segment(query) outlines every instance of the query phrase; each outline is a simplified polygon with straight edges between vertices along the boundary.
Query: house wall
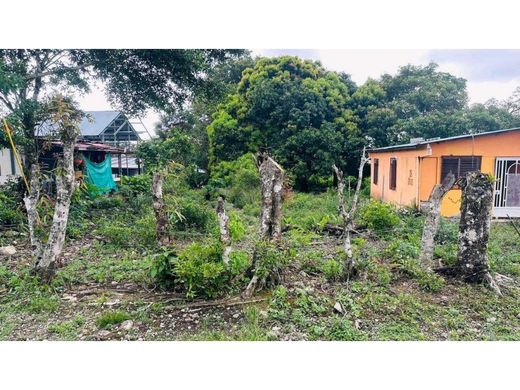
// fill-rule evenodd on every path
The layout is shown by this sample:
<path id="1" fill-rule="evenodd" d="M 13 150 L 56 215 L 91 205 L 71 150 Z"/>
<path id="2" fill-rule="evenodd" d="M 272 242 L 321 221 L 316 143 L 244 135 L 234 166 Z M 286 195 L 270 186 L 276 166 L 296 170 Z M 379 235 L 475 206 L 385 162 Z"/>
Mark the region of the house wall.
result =
<path id="1" fill-rule="evenodd" d="M 402 206 L 418 206 L 419 158 L 428 152 L 424 150 L 410 150 L 408 151 L 382 152 L 370 152 L 371 162 L 371 196 L 376 199 Z M 390 158 L 396 158 L 397 162 L 397 167 L 396 186 L 395 190 L 390 189 Z M 377 185 L 373 183 L 374 171 L 374 159 L 379 159 L 379 176 Z"/>
<path id="2" fill-rule="evenodd" d="M 520 157 L 520 131 L 509 132 L 479 136 L 473 138 L 468 138 L 431 144 L 432 152 L 431 157 L 427 157 L 433 161 L 421 165 L 421 177 L 425 179 L 420 182 L 420 201 L 424 201 L 428 199 L 429 194 L 436 183 L 440 183 L 442 156 L 481 156 L 481 172 L 495 175 L 495 161 L 497 157 Z M 461 199 L 461 190 L 456 189 L 448 192 L 445 196 L 441 204 L 441 214 L 444 216 L 455 216 L 460 213 Z M 435 177 L 435 184 L 432 180 L 428 177 Z M 433 175 L 433 165 L 437 167 Z"/>
<path id="3" fill-rule="evenodd" d="M 400 150 L 384 152 L 370 152 L 371 159 L 379 158 L 379 180 L 377 185 L 373 185 L 374 163 L 371 164 L 371 194 L 373 198 L 393 203 L 400 206 L 419 206 L 420 202 L 427 200 L 435 184 L 440 184 L 442 160 L 442 156 L 481 156 L 481 172 L 494 175 L 496 157 L 520 157 L 520 130 L 502 133 L 476 136 L 478 137 L 430 143 L 430 151 L 422 144 L 423 149 L 413 150 Z M 454 216 L 460 214 L 461 196 L 461 190 L 455 188 L 446 194 L 441 204 L 441 215 L 446 216 Z M 390 157 L 397 157 L 397 183 L 396 190 L 389 190 Z M 407 181 L 410 176 L 412 178 L 411 182 Z"/>
<path id="4" fill-rule="evenodd" d="M 15 176 L 20 175 L 20 171 L 16 163 L 14 155 L 11 154 L 11 150 L 7 148 L 2 148 L 0 151 L 0 185 L 6 182 L 15 175 Z M 14 166 L 14 174 L 13 171 L 13 164 Z"/>

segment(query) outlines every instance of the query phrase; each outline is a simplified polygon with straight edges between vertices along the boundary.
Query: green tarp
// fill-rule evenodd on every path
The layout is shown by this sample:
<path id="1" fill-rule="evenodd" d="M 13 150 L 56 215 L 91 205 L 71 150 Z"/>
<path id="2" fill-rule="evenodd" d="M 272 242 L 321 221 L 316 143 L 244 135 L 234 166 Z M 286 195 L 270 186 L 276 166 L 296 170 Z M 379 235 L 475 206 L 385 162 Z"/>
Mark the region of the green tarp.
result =
<path id="1" fill-rule="evenodd" d="M 112 176 L 112 169 L 111 154 L 107 153 L 104 161 L 100 163 L 96 163 L 91 161 L 84 155 L 86 182 L 90 184 L 89 192 L 93 194 L 104 194 L 116 189 L 116 185 Z"/>

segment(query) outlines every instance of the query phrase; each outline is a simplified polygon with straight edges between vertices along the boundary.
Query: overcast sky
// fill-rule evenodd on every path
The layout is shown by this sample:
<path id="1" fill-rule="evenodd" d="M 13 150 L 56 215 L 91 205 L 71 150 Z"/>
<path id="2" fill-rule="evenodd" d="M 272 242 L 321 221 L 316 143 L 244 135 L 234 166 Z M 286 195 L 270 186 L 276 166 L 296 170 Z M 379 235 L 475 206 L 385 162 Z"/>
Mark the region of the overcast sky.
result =
<path id="1" fill-rule="evenodd" d="M 514 89 L 520 85 L 520 50 L 503 50 L 499 49 L 487 50 L 351 50 L 277 50 L 258 49 L 253 51 L 253 55 L 276 56 L 287 54 L 295 55 L 308 59 L 319 60 L 328 70 L 343 71 L 351 75 L 353 80 L 359 85 L 365 82 L 368 77 L 377 78 L 384 73 L 396 73 L 399 67 L 410 63 L 415 65 L 422 64 L 427 64 L 431 61 L 438 63 L 441 70 L 466 79 L 468 92 L 471 103 L 484 102 L 491 98 L 504 99 L 510 96 Z M 108 110 L 113 109 L 104 97 L 103 88 L 97 88 L 90 94 L 78 99 L 83 110 Z M 158 114 L 150 113 L 142 118 L 148 130 L 153 130 L 154 124 L 158 118 Z"/>

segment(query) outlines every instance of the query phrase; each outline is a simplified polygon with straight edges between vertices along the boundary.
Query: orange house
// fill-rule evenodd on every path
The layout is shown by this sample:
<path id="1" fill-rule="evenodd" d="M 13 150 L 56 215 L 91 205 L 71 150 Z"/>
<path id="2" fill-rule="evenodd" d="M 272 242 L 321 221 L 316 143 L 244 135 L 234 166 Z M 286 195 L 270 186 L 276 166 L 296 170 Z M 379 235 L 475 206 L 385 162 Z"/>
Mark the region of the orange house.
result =
<path id="1" fill-rule="evenodd" d="M 400 206 L 410 206 L 418 208 L 423 201 L 427 201 L 434 185 L 439 183 L 451 171 L 458 177 L 464 176 L 467 172 L 476 170 L 493 175 L 495 179 L 494 217 L 520 217 L 520 128 L 515 128 L 470 135 L 464 135 L 441 139 L 412 139 L 411 143 L 369 150 L 371 165 L 371 197 L 386 202 L 390 202 Z M 461 189 L 453 189 L 445 195 L 441 205 L 441 214 L 446 217 L 455 216 L 460 213 Z"/>

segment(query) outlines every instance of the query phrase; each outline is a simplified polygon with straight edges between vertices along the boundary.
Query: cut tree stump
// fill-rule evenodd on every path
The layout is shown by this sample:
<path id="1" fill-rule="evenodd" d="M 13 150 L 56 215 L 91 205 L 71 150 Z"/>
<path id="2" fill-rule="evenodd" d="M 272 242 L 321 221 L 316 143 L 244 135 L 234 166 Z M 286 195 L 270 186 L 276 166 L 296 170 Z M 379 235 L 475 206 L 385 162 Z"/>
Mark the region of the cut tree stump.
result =
<path id="1" fill-rule="evenodd" d="M 487 254 L 493 203 L 493 184 L 488 176 L 478 171 L 468 173 L 465 179 L 461 180 L 462 194 L 461 216 L 459 228 L 458 253 L 457 264 L 453 267 L 446 267 L 435 270 L 443 274 L 459 277 L 469 283 L 484 283 L 494 290 L 497 294 L 501 295 L 500 289 L 490 273 Z"/>

